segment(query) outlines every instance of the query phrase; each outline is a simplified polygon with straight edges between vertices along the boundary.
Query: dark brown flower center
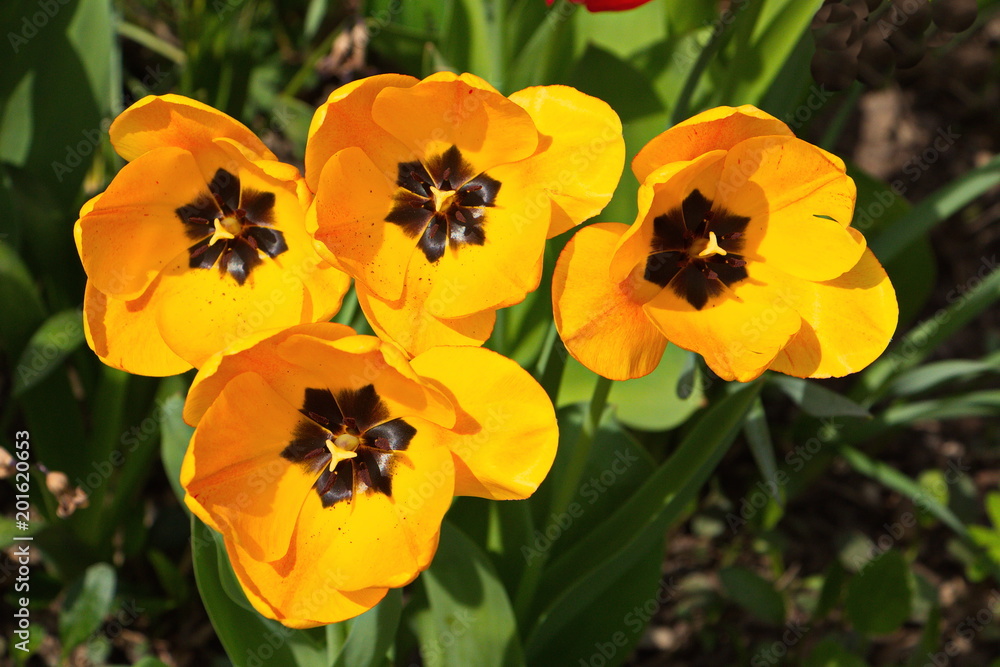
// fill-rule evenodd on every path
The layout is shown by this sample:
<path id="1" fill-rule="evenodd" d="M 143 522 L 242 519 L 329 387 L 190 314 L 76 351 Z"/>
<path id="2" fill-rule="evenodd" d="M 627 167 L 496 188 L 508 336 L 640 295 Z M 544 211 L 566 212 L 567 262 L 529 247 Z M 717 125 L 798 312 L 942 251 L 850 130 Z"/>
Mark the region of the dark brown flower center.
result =
<path id="1" fill-rule="evenodd" d="M 335 395 L 328 389 L 306 388 L 300 413 L 305 417 L 297 425 L 291 441 L 281 453 L 282 457 L 302 465 L 311 473 L 320 473 L 313 485 L 326 508 L 342 501 L 350 502 L 358 493 L 380 493 L 391 498 L 393 473 L 398 453 L 407 449 L 417 430 L 400 418 L 390 419 L 389 411 L 372 385 L 368 384 L 357 390 L 342 390 Z"/>
<path id="2" fill-rule="evenodd" d="M 443 255 L 447 245 L 456 248 L 464 244 L 483 245 L 485 241 L 486 208 L 492 207 L 501 186 L 500 182 L 483 173 L 475 174 L 472 165 L 465 161 L 456 145 L 425 163 L 417 161 L 399 163 L 397 183 L 399 189 L 394 197 L 394 204 L 385 221 L 401 226 L 410 238 L 421 236 L 418 245 L 430 263 L 436 263 Z"/>
<path id="3" fill-rule="evenodd" d="M 745 243 L 744 234 L 750 218 L 736 215 L 721 207 L 716 206 L 695 189 L 684 200 L 681 206 L 655 218 L 653 236 L 644 274 L 645 279 L 662 287 L 668 287 L 698 310 L 702 309 L 711 297 L 719 296 L 725 288 L 747 278 L 746 261 L 741 254 Z"/>
<path id="4" fill-rule="evenodd" d="M 187 236 L 197 242 L 189 248 L 189 268 L 210 269 L 218 262 L 220 273 L 230 275 L 242 286 L 253 269 L 263 263 L 260 253 L 272 258 L 288 250 L 283 233 L 273 228 L 275 196 L 273 192 L 262 192 L 248 188 L 241 189 L 239 178 L 223 169 L 218 169 L 208 186 L 209 192 L 200 194 L 197 199 L 175 211 L 184 224 Z"/>

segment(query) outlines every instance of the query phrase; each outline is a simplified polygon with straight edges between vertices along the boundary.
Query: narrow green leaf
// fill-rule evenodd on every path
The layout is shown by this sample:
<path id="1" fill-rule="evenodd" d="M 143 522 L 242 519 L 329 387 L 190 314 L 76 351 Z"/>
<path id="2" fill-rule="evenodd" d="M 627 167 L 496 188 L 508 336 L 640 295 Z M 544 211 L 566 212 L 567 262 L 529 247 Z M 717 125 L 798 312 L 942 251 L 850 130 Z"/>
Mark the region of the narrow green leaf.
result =
<path id="1" fill-rule="evenodd" d="M 184 400 L 183 396 L 179 393 L 167 397 L 162 404 L 162 413 L 160 429 L 160 439 L 161 457 L 168 479 L 175 494 L 181 504 L 184 505 L 184 491 L 180 484 L 180 475 L 182 463 L 190 440 L 195 429 L 187 425 L 182 418 Z"/>
<path id="2" fill-rule="evenodd" d="M 15 374 L 13 392 L 15 397 L 20 396 L 25 391 L 35 386 L 62 364 L 66 357 L 78 348 L 84 340 L 81 310 L 65 310 L 50 316 L 32 336 L 20 357 Z"/>
<path id="3" fill-rule="evenodd" d="M 837 445 L 838 451 L 852 468 L 910 499 L 950 528 L 963 538 L 968 540 L 968 532 L 964 524 L 950 509 L 939 502 L 916 482 L 890 465 L 870 458 L 855 448 L 845 445 Z"/>
<path id="4" fill-rule="evenodd" d="M 985 164 L 965 173 L 917 204 L 905 215 L 896 221 L 875 238 L 870 240 L 869 245 L 877 257 L 884 263 L 889 261 L 916 239 L 925 234 L 936 225 L 958 212 L 982 194 L 1000 184 L 1000 155 Z M 951 133 L 950 127 L 942 132 Z"/>
<path id="5" fill-rule="evenodd" d="M 513 610 L 503 585 L 488 558 L 477 545 L 446 520 L 443 525 L 439 547 L 431 566 L 418 580 L 426 592 L 429 603 L 429 623 L 423 626 L 419 635 L 421 657 L 428 667 L 464 667 L 471 664 L 484 667 L 524 664 Z"/>
<path id="6" fill-rule="evenodd" d="M 59 616 L 59 632 L 62 644 L 63 656 L 68 655 L 71 650 L 84 641 L 101 626 L 105 617 L 110 611 L 116 587 L 116 573 L 113 567 L 105 563 L 98 563 L 89 567 L 84 574 L 82 580 L 77 582 L 67 595 L 63 613 Z"/>
<path id="7" fill-rule="evenodd" d="M 887 390 L 892 396 L 907 396 L 927 392 L 949 382 L 970 380 L 985 373 L 1000 373 L 1000 353 L 995 353 L 980 360 L 953 359 L 929 363 L 903 372 L 892 381 Z"/>
<path id="8" fill-rule="evenodd" d="M 20 354 L 31 335 L 43 321 L 44 309 L 41 297 L 30 271 L 16 251 L 6 243 L 0 240 L 0 312 L 4 313 L 0 321 L 0 347 L 4 348 L 12 359 Z"/>
<path id="9" fill-rule="evenodd" d="M 743 428 L 746 438 L 762 479 L 766 481 L 775 480 L 778 472 L 774 446 L 767 423 L 766 415 L 762 401 L 758 398 L 754 403 L 747 415 Z M 784 505 L 783 492 L 779 490 L 773 497 L 780 505 Z"/>
<path id="10" fill-rule="evenodd" d="M 846 397 L 827 389 L 816 382 L 784 375 L 773 374 L 770 378 L 770 382 L 775 385 L 787 395 L 805 412 L 815 417 L 870 417 L 868 410 Z"/>
<path id="11" fill-rule="evenodd" d="M 863 397 L 866 402 L 873 402 L 883 395 L 893 378 L 908 370 L 917 366 L 944 341 L 1000 298 L 1000 269 L 993 267 L 991 272 L 959 294 L 952 294 L 949 305 L 915 327 L 885 354 L 868 368 L 862 375 L 860 384 L 851 394 L 856 399 Z"/>
<path id="12" fill-rule="evenodd" d="M 723 568 L 719 572 L 719 577 L 728 594 L 734 601 L 759 619 L 776 626 L 783 624 L 785 620 L 785 602 L 781 595 L 776 591 L 773 584 L 750 570 L 736 566 Z"/>
<path id="13" fill-rule="evenodd" d="M 844 583 L 845 573 L 844 569 L 836 559 L 827 569 L 817 603 L 812 614 L 812 619 L 814 623 L 822 620 L 833 608 L 837 606 L 841 598 Z"/>
<path id="14" fill-rule="evenodd" d="M 900 552 L 891 548 L 873 560 L 858 574 L 854 576 L 848 584 L 845 608 L 856 630 L 867 635 L 881 635 L 890 633 L 899 628 L 910 615 L 912 591 L 908 565 Z"/>

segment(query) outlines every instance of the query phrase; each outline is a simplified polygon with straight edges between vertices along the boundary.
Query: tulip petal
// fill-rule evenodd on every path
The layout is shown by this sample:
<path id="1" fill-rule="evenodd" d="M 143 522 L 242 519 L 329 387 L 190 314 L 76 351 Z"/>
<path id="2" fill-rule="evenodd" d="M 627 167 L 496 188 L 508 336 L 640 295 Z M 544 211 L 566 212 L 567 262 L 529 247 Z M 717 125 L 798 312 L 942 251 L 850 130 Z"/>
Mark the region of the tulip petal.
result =
<path id="1" fill-rule="evenodd" d="M 260 375 L 249 371 L 233 378 L 205 414 L 196 430 L 182 466 L 181 481 L 187 493 L 185 500 L 192 511 L 227 533 L 235 535 L 241 547 L 255 560 L 271 561 L 283 557 L 288 550 L 296 518 L 308 495 L 318 497 L 312 488 L 316 475 L 282 457 L 280 452 L 291 441 L 297 425 L 303 418 L 299 411 L 271 389 Z"/>
<path id="2" fill-rule="evenodd" d="M 745 254 L 748 260 L 764 260 L 774 267 L 808 280 L 817 281 L 832 280 L 855 266 L 865 249 L 864 237 L 849 228 L 857 192 L 853 180 L 844 173 L 843 163 L 824 151 L 794 137 L 759 137 L 741 142 L 728 153 L 719 188 L 719 197 L 722 204 L 738 215 L 750 217 L 751 221 L 746 230 Z"/>
<path id="3" fill-rule="evenodd" d="M 883 268 L 870 250 L 866 250 L 858 264 L 848 272 L 831 281 L 819 283 L 802 281 L 791 276 L 783 277 L 806 295 L 797 309 L 803 320 L 801 329 L 775 359 L 771 369 L 799 377 L 839 377 L 861 370 L 877 358 L 886 348 L 897 325 L 898 309 L 894 290 Z"/>
<path id="4" fill-rule="evenodd" d="M 539 384 L 516 363 L 490 350 L 468 347 L 437 347 L 414 358 L 411 363 L 417 373 L 433 382 L 459 406 L 459 416 L 454 428 L 440 433 L 441 442 L 449 448 L 454 456 L 456 473 L 455 494 L 501 500 L 526 498 L 535 491 L 548 472 L 554 459 L 558 438 L 556 418 L 551 402 Z"/>
<path id="5" fill-rule="evenodd" d="M 738 107 L 717 107 L 698 114 L 658 135 L 639 151 L 632 163 L 633 172 L 641 184 L 655 170 L 671 162 L 691 160 L 704 153 L 717 150 L 729 150 L 740 142 L 752 137 L 772 135 L 793 136 L 792 132 L 783 122 L 749 104 Z"/>
<path id="6" fill-rule="evenodd" d="M 360 148 L 346 148 L 330 158 L 324 169 L 315 201 L 308 214 L 307 227 L 314 235 L 317 241 L 322 242 L 345 270 L 382 299 L 396 301 L 402 293 L 406 266 L 415 252 L 419 237 L 409 237 L 404 227 L 386 222 L 397 187 L 394 181 L 390 181 Z"/>
<path id="7" fill-rule="evenodd" d="M 226 114 L 195 100 L 174 93 L 160 96 L 146 96 L 121 113 L 109 127 L 111 141 L 119 155 L 131 162 L 147 152 L 164 147 L 176 147 L 195 153 L 211 148 L 215 138 L 230 138 L 245 147 L 262 159 L 277 159 L 252 131 Z"/>
<path id="8" fill-rule="evenodd" d="M 88 282 L 85 290 L 84 305 L 84 331 L 89 345 L 103 362 L 107 365 L 141 375 L 160 377 L 174 375 L 188 370 L 193 366 L 172 351 L 163 340 L 156 325 L 156 321 L 145 308 L 152 290 L 134 301 L 126 301 L 107 296 L 98 290 L 92 282 Z"/>
<path id="9" fill-rule="evenodd" d="M 415 154 L 427 158 L 445 153 L 451 146 L 456 146 L 478 175 L 498 165 L 521 160 L 533 154 L 538 142 L 538 133 L 529 114 L 516 104 L 499 94 L 457 79 L 452 81 L 433 80 L 421 82 L 409 88 L 387 87 L 380 92 L 373 103 L 371 113 L 376 123 L 398 139 Z"/>
<path id="10" fill-rule="evenodd" d="M 336 589 L 333 576 L 313 583 L 318 587 L 305 591 L 297 590 L 298 595 L 280 595 L 281 590 L 287 590 L 283 577 L 277 574 L 272 563 L 255 561 L 231 539 L 224 536 L 225 547 L 235 574 L 250 603 L 264 616 L 278 621 L 290 628 L 305 629 L 340 622 L 357 616 L 377 605 L 388 592 L 388 588 L 369 588 L 356 591 L 341 591 Z M 264 590 L 270 593 L 274 598 L 265 598 Z"/>
<path id="11" fill-rule="evenodd" d="M 754 263 L 747 266 L 751 277 L 734 289 L 712 299 L 701 309 L 697 309 L 670 289 L 664 289 L 645 305 L 646 312 L 666 338 L 672 343 L 703 356 L 708 366 L 723 379 L 744 382 L 757 378 L 771 363 L 800 327 L 801 319 L 795 309 L 802 303 L 805 296 L 792 285 L 768 281 L 769 275 L 759 271 Z"/>
<path id="12" fill-rule="evenodd" d="M 587 226 L 577 232 L 560 255 L 553 277 L 553 302 L 555 322 L 560 335 L 571 355 L 592 371 L 617 381 L 648 375 L 658 364 L 668 342 L 647 316 L 635 292 L 632 280 L 628 277 L 619 284 L 609 278 L 609 262 L 619 240 L 629 227 L 619 223 L 600 223 Z"/>
<path id="13" fill-rule="evenodd" d="M 356 290 L 358 301 L 369 323 L 380 338 L 390 340 L 411 355 L 417 355 L 432 347 L 442 345 L 466 345 L 479 346 L 488 339 L 492 332 L 496 318 L 496 310 L 486 310 L 460 319 L 441 319 L 433 313 L 437 302 L 428 302 L 425 295 L 421 298 L 410 298 L 411 286 L 407 285 L 401 300 L 386 303 L 358 282 Z M 412 289 L 419 289 L 421 282 Z"/>
<path id="14" fill-rule="evenodd" d="M 104 294 L 133 300 L 143 294 L 160 271 L 195 242 L 185 234 L 185 225 L 176 210 L 207 192 L 208 186 L 191 153 L 179 148 L 166 147 L 147 152 L 123 167 L 104 193 L 87 204 L 88 211 L 79 219 L 81 259 L 90 280 Z"/>
<path id="15" fill-rule="evenodd" d="M 376 96 L 385 88 L 409 88 L 419 81 L 411 76 L 392 74 L 382 74 L 354 81 L 338 88 L 330 95 L 326 103 L 318 108 L 310 125 L 305 156 L 306 181 L 313 192 L 318 192 L 321 175 L 328 160 L 342 149 L 353 146 L 358 147 L 386 172 L 387 177 L 394 179 L 396 172 L 395 165 L 402 161 L 415 160 L 413 153 L 374 121 L 371 111 Z"/>
<path id="16" fill-rule="evenodd" d="M 257 372 L 268 378 L 273 389 L 288 402 L 293 403 L 302 399 L 305 388 L 321 384 L 319 379 L 284 360 L 277 352 L 278 346 L 292 335 L 303 335 L 330 341 L 356 335 L 353 329 L 344 325 L 326 322 L 302 324 L 287 328 L 266 331 L 242 338 L 226 349 L 226 354 L 217 353 L 201 366 L 188 392 L 184 406 L 184 419 L 189 425 L 196 426 L 208 408 L 216 399 L 226 385 L 239 374 L 252 371 Z"/>
<path id="17" fill-rule="evenodd" d="M 587 95 L 567 86 L 552 85 L 527 88 L 511 95 L 510 99 L 529 113 L 541 136 L 535 153 L 517 166 L 527 172 L 529 180 L 539 183 L 552 200 L 554 208 L 547 237 L 553 237 L 598 214 L 610 200 L 623 170 L 625 150 L 621 121 L 612 108 L 600 99 Z"/>

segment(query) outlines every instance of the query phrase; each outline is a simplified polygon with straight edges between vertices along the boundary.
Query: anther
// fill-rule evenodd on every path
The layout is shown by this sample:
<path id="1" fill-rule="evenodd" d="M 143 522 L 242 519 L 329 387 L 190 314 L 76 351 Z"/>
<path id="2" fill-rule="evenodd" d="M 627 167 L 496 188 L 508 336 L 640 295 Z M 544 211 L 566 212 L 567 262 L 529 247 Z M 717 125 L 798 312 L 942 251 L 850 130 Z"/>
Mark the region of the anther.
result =
<path id="1" fill-rule="evenodd" d="M 465 216 L 462 212 L 461 209 L 456 208 L 454 212 L 455 212 L 455 216 L 458 220 L 464 224 L 467 224 L 467 220 Z"/>
<path id="2" fill-rule="evenodd" d="M 311 411 L 308 411 L 308 417 L 315 422 L 320 424 L 327 427 L 330 423 L 329 419 L 321 415 Z"/>

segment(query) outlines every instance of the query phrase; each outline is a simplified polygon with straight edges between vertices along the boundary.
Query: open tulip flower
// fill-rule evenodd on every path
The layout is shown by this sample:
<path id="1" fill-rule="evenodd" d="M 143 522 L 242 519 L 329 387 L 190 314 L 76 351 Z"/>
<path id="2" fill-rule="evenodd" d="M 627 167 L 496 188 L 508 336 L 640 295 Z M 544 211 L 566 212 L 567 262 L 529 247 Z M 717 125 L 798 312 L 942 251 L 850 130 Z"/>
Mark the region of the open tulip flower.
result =
<path id="1" fill-rule="evenodd" d="M 317 195 L 307 222 L 325 256 L 355 278 L 359 302 L 375 331 L 414 356 L 435 345 L 479 345 L 490 336 L 498 308 L 518 303 L 540 283 L 545 239 L 567 230 L 598 213 L 609 202 L 625 161 L 620 119 L 606 103 L 563 85 L 528 88 L 506 98 L 477 76 L 443 72 L 424 79 L 385 74 L 357 81 L 336 90 L 314 116 L 306 151 L 306 178 Z"/>
<path id="2" fill-rule="evenodd" d="M 409 361 L 393 346 L 335 323 L 304 324 L 236 345 L 206 362 L 195 379 L 184 407 L 185 420 L 197 427 L 183 463 L 181 478 L 190 510 L 222 535 L 233 569 L 249 600 L 260 613 L 292 627 L 310 627 L 351 618 L 376 605 L 390 587 L 404 586 L 429 565 L 437 546 L 442 520 L 454 494 L 513 500 L 529 496 L 546 475 L 554 458 L 558 436 L 553 406 L 542 388 L 512 360 L 478 347 L 435 348 Z"/>
<path id="3" fill-rule="evenodd" d="M 884 351 L 896 326 L 898 313 L 894 291 L 884 271 L 857 230 L 850 228 L 857 190 L 840 159 L 794 136 L 785 124 L 753 107 L 718 108 L 700 114 L 654 138 L 634 159 L 632 168 L 640 182 L 637 219 L 631 227 L 616 223 L 595 224 L 580 230 L 562 252 L 552 283 L 556 324 L 570 353 L 593 371 L 615 380 L 645 376 L 656 367 L 668 341 L 702 355 L 709 367 L 723 379 L 747 381 L 770 369 L 800 377 L 835 377 L 858 371 Z"/>
<path id="4" fill-rule="evenodd" d="M 75 227 L 76 244 L 88 277 L 84 308 L 85 333 L 90 346 L 106 364 L 138 374 L 160 376 L 178 373 L 200 365 L 212 354 L 258 330 L 328 319 L 338 310 L 350 278 L 318 257 L 304 224 L 311 194 L 295 167 L 279 162 L 250 130 L 223 113 L 180 95 L 146 96 L 121 114 L 110 127 L 111 142 L 127 163 L 104 192 L 85 204 Z"/>

